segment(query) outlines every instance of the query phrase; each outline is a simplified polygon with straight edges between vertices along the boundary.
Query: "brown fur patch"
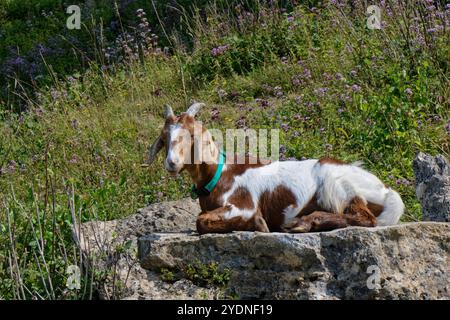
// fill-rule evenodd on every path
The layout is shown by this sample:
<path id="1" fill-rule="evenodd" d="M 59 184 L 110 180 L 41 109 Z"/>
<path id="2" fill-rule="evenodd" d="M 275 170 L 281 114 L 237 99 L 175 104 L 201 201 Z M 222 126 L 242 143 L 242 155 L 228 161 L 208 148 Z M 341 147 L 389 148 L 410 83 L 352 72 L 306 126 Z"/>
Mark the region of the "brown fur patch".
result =
<path id="1" fill-rule="evenodd" d="M 367 204 L 367 208 L 372 212 L 375 217 L 378 217 L 384 209 L 385 208 L 381 205 L 369 202 Z"/>
<path id="2" fill-rule="evenodd" d="M 265 220 L 271 232 L 272 231 L 282 231 L 281 227 L 284 222 L 284 216 L 282 212 L 287 207 L 291 205 L 296 205 L 296 200 L 295 196 L 292 191 L 282 185 L 278 186 L 271 192 L 265 191 L 260 197 L 258 205 Z"/>
<path id="3" fill-rule="evenodd" d="M 369 209 L 361 198 L 355 197 L 344 210 L 344 214 L 347 215 L 347 218 L 349 225 L 366 226 L 371 227 L 376 226 L 376 222 L 377 222 L 375 217 Z"/>
<path id="4" fill-rule="evenodd" d="M 228 202 L 232 204 L 236 207 L 240 209 L 254 209 L 255 207 L 250 193 L 246 188 L 242 187 L 238 187 L 228 199 Z"/>
<path id="5" fill-rule="evenodd" d="M 343 165 L 347 164 L 347 163 L 341 160 L 336 159 L 327 157 L 321 157 L 318 162 L 321 164 L 330 164 L 339 165 Z"/>
<path id="6" fill-rule="evenodd" d="M 298 217 L 304 216 L 312 213 L 316 211 L 325 211 L 318 205 L 317 200 L 317 196 L 315 193 L 312 198 L 310 200 L 302 209 L 297 216 Z"/>

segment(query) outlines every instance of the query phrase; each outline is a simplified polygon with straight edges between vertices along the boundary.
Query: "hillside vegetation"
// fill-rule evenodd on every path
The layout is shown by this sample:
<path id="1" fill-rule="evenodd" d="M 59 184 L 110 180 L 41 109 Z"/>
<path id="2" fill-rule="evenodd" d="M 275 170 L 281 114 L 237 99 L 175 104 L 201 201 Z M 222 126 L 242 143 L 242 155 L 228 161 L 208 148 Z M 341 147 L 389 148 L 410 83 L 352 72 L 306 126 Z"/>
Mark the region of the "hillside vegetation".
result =
<path id="1" fill-rule="evenodd" d="M 160 159 L 152 167 L 144 166 L 147 149 L 162 127 L 163 104 L 169 103 L 180 113 L 193 100 L 206 102 L 207 106 L 199 117 L 209 128 L 280 128 L 280 157 L 301 159 L 328 156 L 348 161 L 364 160 L 364 166 L 400 193 L 406 205 L 405 221 L 421 220 L 421 208 L 415 196 L 412 161 L 418 151 L 449 157 L 450 118 L 449 84 L 450 28 L 450 8 L 444 1 L 381 1 L 382 16 L 381 29 L 369 30 L 367 24 L 366 1 L 337 0 L 327 1 L 156 1 L 81 1 L 83 30 L 67 30 L 65 26 L 67 2 L 60 0 L 30 1 L 8 0 L 0 5 L 0 243 L 0 299 L 95 298 L 92 284 L 104 280 L 106 275 L 84 269 L 81 289 L 66 288 L 68 264 L 81 265 L 81 258 L 72 238 L 72 220 L 113 219 L 131 215 L 146 204 L 189 196 L 190 182 L 187 176 L 173 178 L 166 175 Z"/>

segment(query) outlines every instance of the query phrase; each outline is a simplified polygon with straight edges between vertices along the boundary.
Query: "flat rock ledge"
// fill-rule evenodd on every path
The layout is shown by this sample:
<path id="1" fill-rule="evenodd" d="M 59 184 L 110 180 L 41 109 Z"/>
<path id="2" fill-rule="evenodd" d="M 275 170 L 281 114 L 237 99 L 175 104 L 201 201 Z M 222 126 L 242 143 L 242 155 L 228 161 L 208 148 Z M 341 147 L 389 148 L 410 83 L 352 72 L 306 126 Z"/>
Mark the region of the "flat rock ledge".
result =
<path id="1" fill-rule="evenodd" d="M 237 232 L 223 235 L 215 234 L 200 236 L 182 233 L 171 234 L 163 233 L 150 234 L 139 238 L 138 249 L 141 265 L 144 269 L 156 271 L 162 268 L 183 270 L 189 266 L 200 263 L 207 264 L 215 261 L 222 268 L 231 270 L 230 280 L 226 289 L 228 293 L 243 299 L 450 299 L 450 223 L 420 222 L 387 227 L 366 228 L 354 227 L 328 232 L 301 234 Z"/>
<path id="2" fill-rule="evenodd" d="M 301 234 L 236 232 L 229 234 L 215 234 L 199 236 L 195 233 L 195 220 L 199 209 L 198 204 L 190 199 L 181 200 L 151 205 L 124 219 L 104 222 L 94 221 L 82 224 L 79 233 L 80 244 L 87 266 L 95 270 L 96 286 L 100 299 L 214 299 L 231 297 L 235 298 L 276 299 L 450 299 L 450 223 L 430 222 L 409 223 L 390 227 L 364 228 L 354 227 L 330 232 Z M 214 287 L 192 279 L 181 271 L 201 264 L 205 265 L 216 264 L 220 272 L 226 271 L 230 279 L 225 287 Z M 178 275 L 171 280 L 164 279 L 163 269 Z"/>

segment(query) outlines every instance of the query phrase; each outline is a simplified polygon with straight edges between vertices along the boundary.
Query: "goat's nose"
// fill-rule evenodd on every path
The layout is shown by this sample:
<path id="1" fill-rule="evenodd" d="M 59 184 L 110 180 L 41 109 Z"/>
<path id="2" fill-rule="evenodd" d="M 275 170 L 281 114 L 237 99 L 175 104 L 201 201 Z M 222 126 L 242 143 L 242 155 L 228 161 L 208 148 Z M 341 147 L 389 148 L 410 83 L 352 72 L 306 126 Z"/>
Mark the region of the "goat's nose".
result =
<path id="1" fill-rule="evenodd" d="M 166 163 L 167 168 L 170 170 L 172 170 L 176 168 L 178 164 L 178 160 L 179 159 L 175 158 L 170 157 L 172 158 L 167 158 Z"/>
<path id="2" fill-rule="evenodd" d="M 171 168 L 175 167 L 176 163 L 171 159 L 168 159 L 167 162 L 168 166 Z"/>

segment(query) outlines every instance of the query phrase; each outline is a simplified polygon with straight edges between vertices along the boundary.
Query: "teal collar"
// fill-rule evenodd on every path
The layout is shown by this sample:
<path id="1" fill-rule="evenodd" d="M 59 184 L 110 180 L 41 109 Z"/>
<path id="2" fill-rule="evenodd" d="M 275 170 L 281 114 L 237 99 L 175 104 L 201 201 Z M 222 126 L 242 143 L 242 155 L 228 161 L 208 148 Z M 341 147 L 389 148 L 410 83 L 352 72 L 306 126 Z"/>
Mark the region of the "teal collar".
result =
<path id="1" fill-rule="evenodd" d="M 224 163 L 225 163 L 225 155 L 222 149 L 219 153 L 219 159 L 215 174 L 214 175 L 212 179 L 203 187 L 199 188 L 197 188 L 195 184 L 192 186 L 191 195 L 192 198 L 195 199 L 201 196 L 208 196 L 216 185 L 219 180 L 220 179 Z"/>

